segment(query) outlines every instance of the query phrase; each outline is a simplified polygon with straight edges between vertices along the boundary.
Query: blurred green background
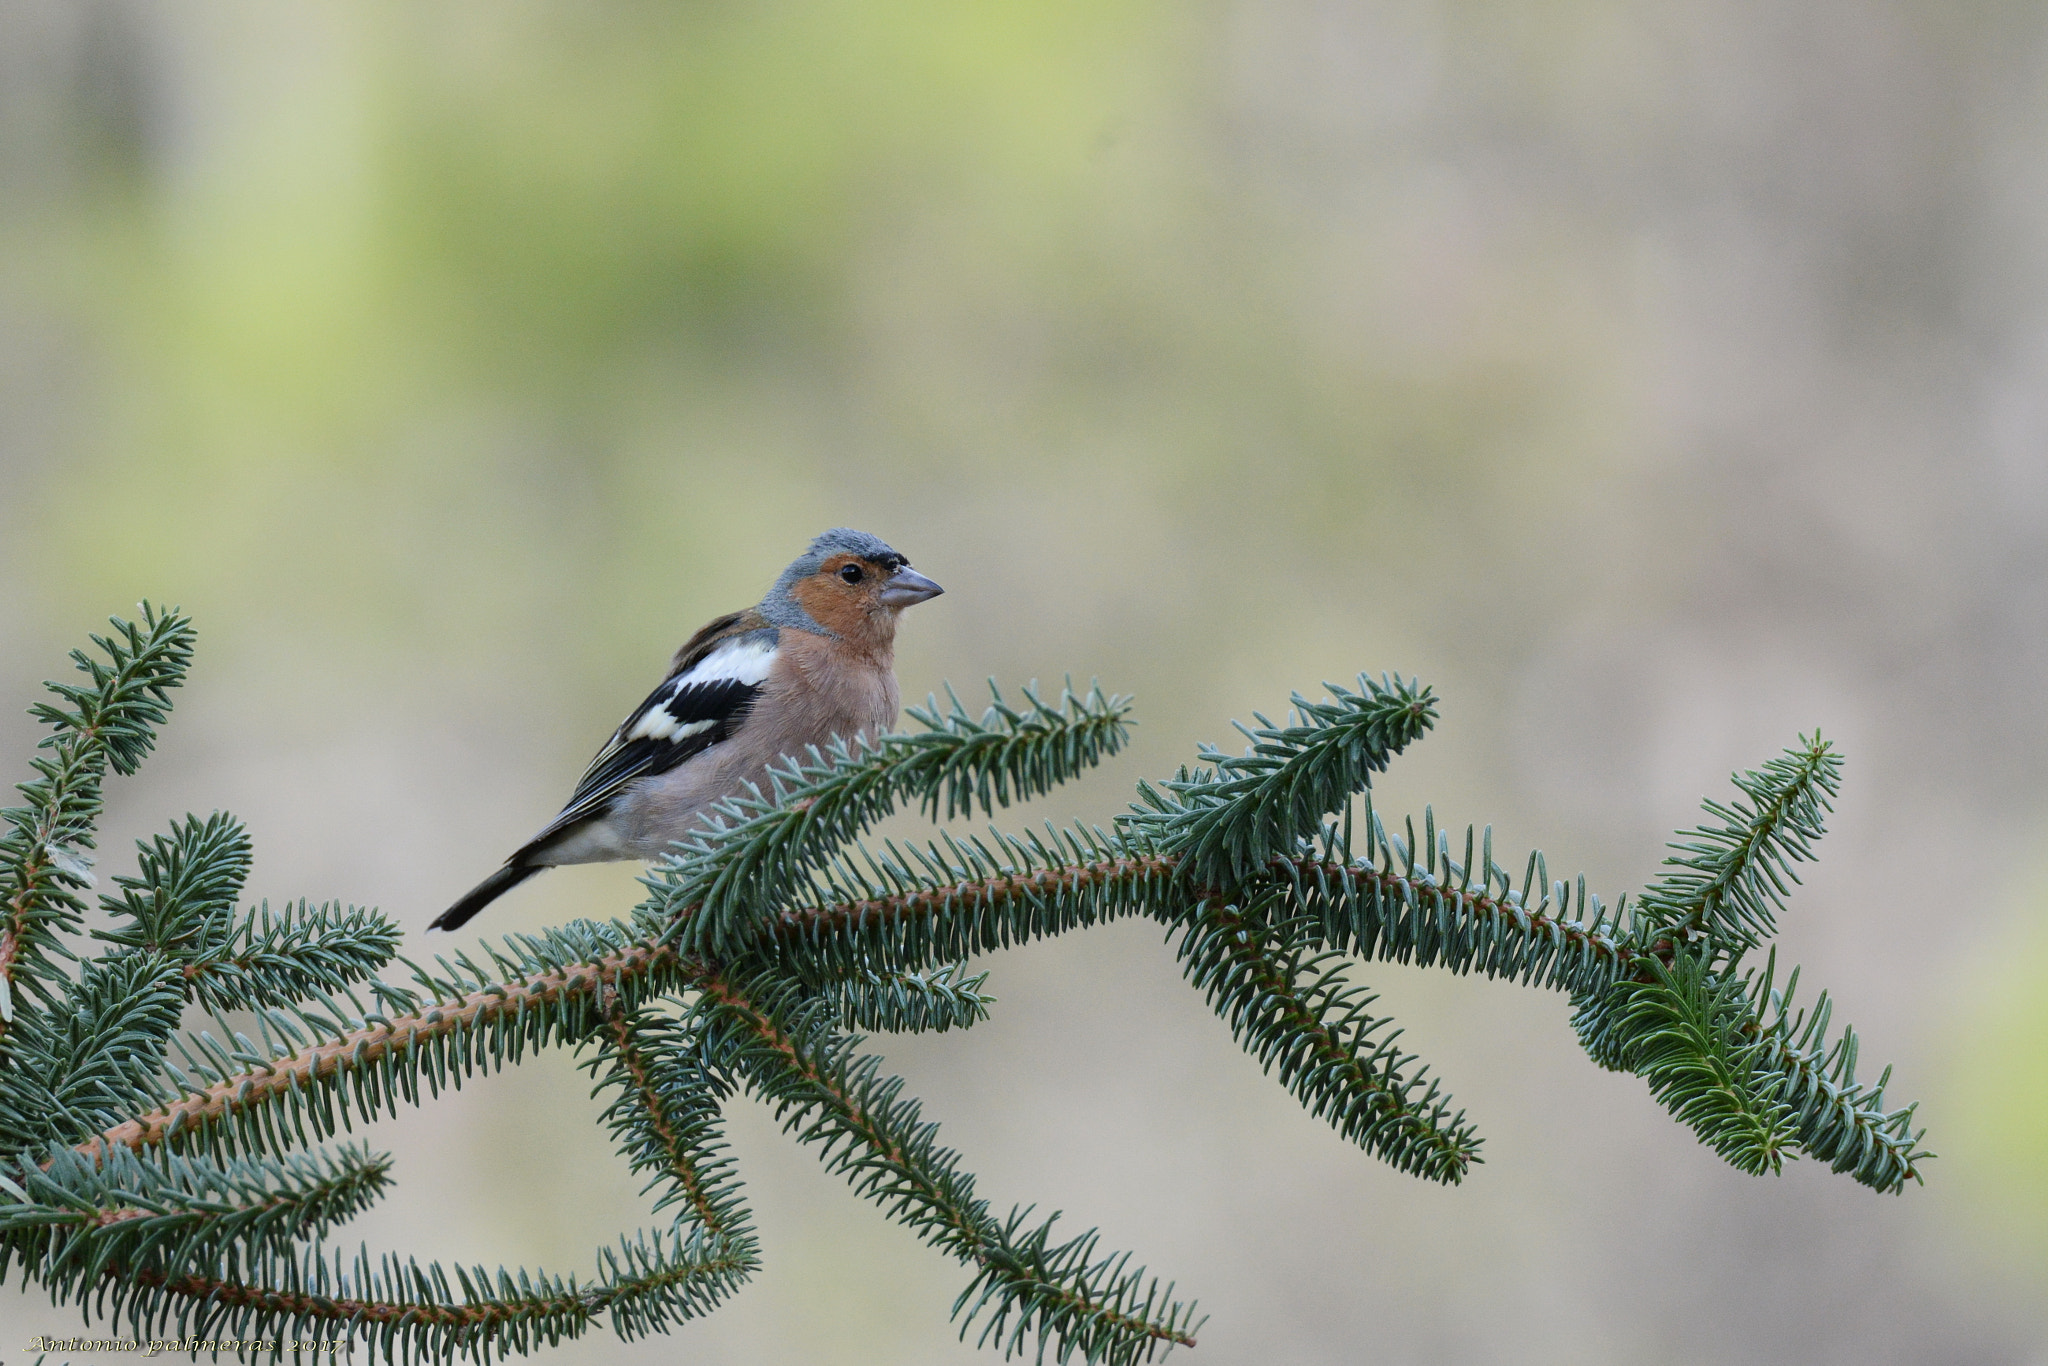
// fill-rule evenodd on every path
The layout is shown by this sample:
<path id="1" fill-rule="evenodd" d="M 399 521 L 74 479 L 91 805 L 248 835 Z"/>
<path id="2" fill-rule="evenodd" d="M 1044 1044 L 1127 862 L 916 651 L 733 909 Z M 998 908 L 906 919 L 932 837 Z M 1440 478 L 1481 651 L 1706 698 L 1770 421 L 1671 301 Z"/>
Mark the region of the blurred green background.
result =
<path id="1" fill-rule="evenodd" d="M 584 760 L 700 621 L 750 601 L 816 530 L 847 523 L 886 537 L 950 591 L 907 619 L 898 666 L 907 693 L 1074 674 L 1139 697 L 1136 747 L 1032 815 L 1107 821 L 1130 791 L 1245 715 L 1359 670 L 1421 673 L 1445 698 L 1439 731 L 1388 775 L 1382 805 L 1493 823 L 1512 864 L 1531 843 L 1608 893 L 1641 885 L 1700 796 L 1817 725 L 1848 752 L 1847 792 L 1781 940 L 1922 1107 L 1940 1162 L 1896 1200 L 1811 1167 L 1756 1181 L 1721 1167 L 1630 1080 L 1596 1072 L 1575 1049 L 1559 997 L 1382 966 L 1366 971 L 1490 1140 L 1462 1189 L 1423 1187 L 1341 1144 L 1238 1053 L 1146 926 L 1125 925 L 993 959 L 997 1018 L 968 1035 L 882 1042 L 994 1200 L 1062 1208 L 1172 1278 L 1210 1312 L 1199 1363 L 2048 1362 L 2048 901 L 2038 884 L 2048 779 L 2048 10 L 1996 1 L 1506 5 L 1469 0 L 913 4 L 127 3 L 0 2 L 0 666 L 0 754 L 20 773 L 39 733 L 20 713 L 88 628 L 146 595 L 196 613 L 202 653 L 155 762 L 113 790 L 104 873 L 172 814 L 227 807 L 253 827 L 253 896 L 369 902 L 416 931 L 554 811 Z M 599 1333 L 554 1361 L 964 1362 L 946 1312 L 965 1275 L 850 1195 L 744 1100 L 731 1119 L 769 1260 L 735 1303 L 670 1339 L 626 1347 Z M 646 1215 L 567 1056 L 552 1054 L 373 1131 L 399 1158 L 400 1189 L 362 1228 L 373 1248 L 570 1271 Z M 489 933 L 624 909 L 633 867 L 557 871 L 492 908 Z M 68 1332 L 76 1315 L 5 1290 L 9 1333 Z"/>

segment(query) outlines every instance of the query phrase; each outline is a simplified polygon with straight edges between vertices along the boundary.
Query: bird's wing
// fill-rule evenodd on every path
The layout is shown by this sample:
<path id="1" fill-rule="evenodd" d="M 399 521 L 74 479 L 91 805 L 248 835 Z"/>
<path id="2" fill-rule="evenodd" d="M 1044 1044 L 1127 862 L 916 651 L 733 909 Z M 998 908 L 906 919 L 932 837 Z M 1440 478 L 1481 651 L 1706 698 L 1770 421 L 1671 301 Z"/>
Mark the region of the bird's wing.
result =
<path id="1" fill-rule="evenodd" d="M 622 788 L 637 779 L 662 773 L 728 739 L 738 729 L 761 690 L 779 650 L 779 632 L 750 611 L 714 620 L 679 651 L 669 676 L 627 718 L 591 762 L 561 813 L 527 845 L 532 848 L 586 819 L 602 814 Z"/>

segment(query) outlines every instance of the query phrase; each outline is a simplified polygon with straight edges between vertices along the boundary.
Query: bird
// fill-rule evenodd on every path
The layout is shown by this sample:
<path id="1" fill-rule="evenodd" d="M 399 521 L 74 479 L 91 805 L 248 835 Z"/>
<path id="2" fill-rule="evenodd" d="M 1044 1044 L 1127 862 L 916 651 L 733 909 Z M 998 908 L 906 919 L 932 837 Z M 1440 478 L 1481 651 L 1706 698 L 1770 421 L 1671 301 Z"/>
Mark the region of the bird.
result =
<path id="1" fill-rule="evenodd" d="M 892 728 L 901 702 L 892 653 L 900 613 L 944 592 L 880 538 L 847 527 L 823 532 L 782 572 L 757 606 L 713 619 L 678 649 L 663 680 L 623 721 L 589 764 L 561 812 L 490 875 L 431 922 L 430 929 L 456 930 L 506 892 L 549 867 L 575 863 L 667 857 L 672 843 L 695 832 L 721 799 L 767 791 L 769 765 L 835 738 L 873 740 Z"/>

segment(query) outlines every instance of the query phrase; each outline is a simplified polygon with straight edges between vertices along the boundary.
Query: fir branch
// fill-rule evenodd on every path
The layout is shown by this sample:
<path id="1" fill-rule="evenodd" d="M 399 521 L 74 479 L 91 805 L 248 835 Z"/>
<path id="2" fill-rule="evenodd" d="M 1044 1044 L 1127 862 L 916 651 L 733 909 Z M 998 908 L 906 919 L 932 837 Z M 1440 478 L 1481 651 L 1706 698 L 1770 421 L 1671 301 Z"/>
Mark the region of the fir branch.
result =
<path id="1" fill-rule="evenodd" d="M 968 977 L 964 964 L 947 964 L 929 972 L 893 971 L 867 971 L 827 986 L 824 995 L 835 1016 L 847 1028 L 890 1033 L 937 1032 L 967 1028 L 988 1018 L 989 1008 L 996 999 L 981 992 L 989 974 L 985 972 Z"/>
<path id="2" fill-rule="evenodd" d="M 589 1285 L 543 1273 L 424 1266 L 389 1255 L 373 1262 L 366 1249 L 350 1261 L 315 1254 L 263 1281 L 201 1271 L 171 1274 L 151 1267 L 112 1268 L 98 1286 L 109 1318 L 128 1321 L 136 1337 L 241 1341 L 317 1338 L 332 1340 L 337 1329 L 387 1362 L 440 1361 L 457 1357 L 482 1362 L 522 1355 L 575 1338 L 604 1320 L 622 1337 L 645 1336 L 708 1312 L 742 1284 L 754 1265 L 750 1254 L 700 1233 L 689 1237 L 645 1234 L 600 1251 L 601 1275 Z"/>
<path id="3" fill-rule="evenodd" d="M 1824 818 L 1839 790 L 1841 759 L 1817 732 L 1758 770 L 1730 778 L 1744 797 L 1729 804 L 1708 800 L 1702 806 L 1721 824 L 1698 826 L 1677 844 L 1665 864 L 1679 870 L 1664 875 L 1642 892 L 1632 937 L 1646 945 L 1663 936 L 1681 944 L 1707 938 L 1723 953 L 1740 954 L 1776 932 L 1776 915 L 1798 878 L 1790 864 L 1813 859 L 1813 846 L 1824 832 Z"/>
<path id="4" fill-rule="evenodd" d="M 1376 997 L 1346 982 L 1340 953 L 1315 954 L 1312 930 L 1302 919 L 1270 918 L 1271 902 L 1252 909 L 1212 900 L 1183 929 L 1178 951 L 1191 984 L 1198 986 L 1244 1047 L 1313 1114 L 1328 1121 L 1342 1136 L 1403 1171 L 1455 1185 L 1478 1158 L 1479 1140 L 1461 1112 L 1453 1116 L 1437 1082 L 1423 1069 L 1403 1075 L 1416 1058 L 1396 1048 L 1401 1031 L 1386 1032 L 1387 1022 L 1368 1013 Z"/>
<path id="5" fill-rule="evenodd" d="M 76 669 L 89 677 L 89 686 L 52 682 L 44 685 L 71 709 L 40 701 L 29 709 L 36 719 L 57 728 L 60 734 L 44 739 L 42 746 L 64 750 L 67 733 L 97 750 L 105 764 L 121 775 L 132 775 L 155 744 L 155 729 L 166 721 L 170 712 L 169 691 L 180 686 L 190 662 L 194 635 L 190 622 L 176 607 L 159 613 L 147 601 L 139 604 L 143 619 L 138 625 L 116 617 L 109 619 L 119 639 L 94 635 L 89 638 L 106 658 L 105 664 L 76 648 L 69 653 Z M 81 827 L 59 831 L 74 836 Z"/>
<path id="6" fill-rule="evenodd" d="M 986 840 L 945 837 L 925 850 L 902 850 L 892 842 L 879 852 L 862 848 L 866 871 L 842 859 L 820 877 L 821 901 L 785 909 L 745 941 L 741 957 L 787 964 L 792 970 L 836 980 L 855 976 L 874 963 L 889 963 L 901 970 L 922 970 L 1141 913 L 1164 898 L 1184 899 L 1172 884 L 1177 862 L 1171 857 L 1121 852 L 1096 831 L 1054 831 L 1051 841 L 990 831 Z"/>
<path id="7" fill-rule="evenodd" d="M 1273 862 L 1272 870 L 1289 884 L 1291 911 L 1315 922 L 1319 941 L 1334 949 L 1384 961 L 1486 975 L 1500 980 L 1574 991 L 1603 986 L 1630 970 L 1642 955 L 1619 931 L 1620 904 L 1612 914 L 1580 882 L 1550 881 L 1541 853 L 1531 853 L 1521 888 L 1492 858 L 1492 830 L 1488 826 L 1474 858 L 1475 831 L 1466 827 L 1464 861 L 1451 858 L 1448 832 L 1437 830 L 1433 811 L 1425 810 L 1423 839 L 1417 841 L 1411 820 L 1408 839 L 1390 835 L 1368 799 L 1364 813 L 1365 849 L 1354 856 L 1349 837 L 1333 828 L 1324 830 L 1318 846 Z"/>
<path id="8" fill-rule="evenodd" d="M 155 950 L 188 961 L 195 956 L 188 947 L 210 922 L 233 921 L 237 900 L 252 864 L 252 846 L 243 825 L 227 813 L 215 812 L 203 821 L 193 816 L 147 842 L 137 841 L 137 874 L 114 879 L 120 895 L 102 895 L 101 906 L 118 924 L 114 929 L 92 931 L 92 938 L 123 948 Z"/>
<path id="9" fill-rule="evenodd" d="M 27 1274 L 49 1286 L 59 1301 L 90 1288 L 113 1269 L 178 1268 L 199 1262 L 254 1271 L 294 1260 L 299 1244 L 317 1238 L 372 1204 L 389 1185 L 390 1158 L 345 1146 L 331 1154 L 250 1160 L 226 1166 L 173 1154 L 114 1151 L 97 1160 L 59 1150 L 45 1169 L 25 1160 L 0 1180 L 20 1195 L 15 1203 L 0 1205 L 0 1257 L 19 1257 Z"/>
<path id="10" fill-rule="evenodd" d="M 1369 786 L 1372 773 L 1384 770 L 1391 757 L 1424 734 L 1437 718 L 1434 694 L 1416 682 L 1359 675 L 1357 693 L 1326 682 L 1332 701 L 1321 704 L 1294 693 L 1295 723 L 1280 728 L 1258 715 L 1259 729 L 1237 728 L 1253 743 L 1244 756 L 1234 757 L 1201 745 L 1204 767 L 1154 786 L 1140 784 L 1141 804 L 1119 819 L 1119 827 L 1148 845 L 1180 855 L 1183 876 L 1196 884 L 1229 888 L 1315 832 L 1323 820 Z"/>
<path id="11" fill-rule="evenodd" d="M 832 1032 L 820 1002 L 803 1003 L 772 976 L 744 984 L 713 973 L 698 982 L 701 1016 L 712 1033 L 713 1046 L 773 1107 L 784 1128 L 820 1150 L 822 1161 L 923 1239 L 976 1269 L 976 1278 L 954 1305 L 964 1334 L 985 1314 L 980 1342 L 1001 1341 L 1007 1356 L 1021 1350 L 1029 1333 L 1062 1362 L 1075 1354 L 1111 1366 L 1145 1361 L 1174 1344 L 1193 1346 L 1194 1314 L 1124 1258 L 1096 1258 L 1093 1233 L 1060 1245 L 1050 1242 L 1051 1221 L 1027 1232 L 1028 1210 L 996 1222 L 951 1150 L 936 1145 L 937 1125 L 922 1121 L 918 1102 L 901 1099 L 901 1079 L 879 1077 L 877 1059 L 856 1053 L 857 1041 Z"/>
<path id="12" fill-rule="evenodd" d="M 1561 986 L 1592 980 L 1603 984 L 1625 968 L 1641 971 L 1647 957 L 1616 942 L 1603 916 L 1589 930 L 1583 923 L 1527 910 L 1523 893 L 1482 894 L 1458 884 L 1455 862 L 1438 875 L 1422 864 L 1400 865 L 1406 846 L 1382 834 L 1375 842 L 1382 866 L 1300 859 L 1275 861 L 1299 899 L 1293 908 L 1328 927 L 1333 903 L 1350 908 L 1350 927 L 1337 942 L 1372 957 L 1443 965 Z M 903 929 L 909 921 L 922 920 L 917 937 L 953 953 L 980 951 L 1025 939 L 1012 913 L 962 925 L 962 913 L 1003 908 L 1085 923 L 1136 908 L 1139 895 L 1172 876 L 1172 859 L 1124 859 L 1006 874 L 881 898 L 788 912 L 775 924 L 776 938 L 792 946 L 815 947 L 820 939 L 849 932 L 861 937 L 841 944 L 837 960 L 904 961 Z M 240 1092 L 248 1103 L 265 1099 L 264 1076 L 247 1072 L 222 1079 L 212 1093 Z M 545 995 L 555 989 L 551 982 L 511 979 L 508 988 Z M 1572 904 L 1567 884 L 1556 884 L 1537 905 Z M 349 1053 L 345 1066 L 359 1065 L 350 1048 L 326 1044 L 314 1056 Z M 1024 843 L 997 837 L 1000 848 L 1024 848 Z M 1087 903 L 1079 908 L 1059 903 L 1077 895 Z M 444 1028 L 460 1019 L 460 1010 L 443 1016 Z M 363 1057 L 374 1062 L 380 1054 L 374 1045 Z M 1810 1084 L 1802 1094 L 1828 1095 Z M 885 942 L 872 933 L 878 928 L 891 933 Z M 1054 846 L 1037 842 L 1040 858 Z"/>
<path id="13" fill-rule="evenodd" d="M 1764 1166 L 1774 1172 L 1790 1137 L 1790 1145 L 1878 1192 L 1901 1193 L 1905 1182 L 1924 1180 L 1918 1164 L 1933 1156 L 1918 1145 L 1925 1132 L 1911 1128 L 1916 1106 L 1887 1111 L 1883 1095 L 1890 1068 L 1873 1087 L 1856 1082 L 1857 1039 L 1851 1029 L 1829 1042 L 1830 1004 L 1824 992 L 1811 1011 L 1794 1011 L 1789 1003 L 1798 977 L 1796 969 L 1782 996 L 1773 989 L 1775 953 L 1762 974 L 1709 973 L 1694 954 L 1685 954 L 1678 968 L 1690 974 L 1689 998 L 1674 998 L 1662 960 L 1648 956 L 1630 979 L 1575 999 L 1573 1023 L 1588 1054 L 1603 1068 L 1643 1072 L 1642 1034 L 1662 1032 L 1651 1052 L 1657 1073 L 1712 1088 L 1721 1073 L 1750 1069 L 1728 1092 L 1726 1112 L 1716 1121 L 1717 1100 L 1702 1099 L 1700 1112 L 1737 1134 L 1756 1121 L 1736 1113 L 1745 1108 L 1776 1117 L 1756 1131 L 1774 1156 Z M 1644 991 L 1662 991 L 1664 997 L 1641 998 Z"/>
<path id="14" fill-rule="evenodd" d="M 1912 1125 L 1913 1107 L 1888 1112 L 1883 1105 L 1884 1079 L 1869 1089 L 1855 1082 L 1856 1042 L 1853 1030 L 1828 1043 L 1829 1004 L 1824 993 L 1812 1013 L 1793 1015 L 1788 998 L 1774 994 L 1775 950 L 1761 976 L 1735 973 L 1742 952 L 1776 930 L 1775 915 L 1798 879 L 1789 864 L 1810 859 L 1839 784 L 1840 758 L 1816 733 L 1761 769 L 1733 777 L 1745 800 L 1702 803 L 1720 825 L 1697 827 L 1667 863 L 1680 868 L 1645 891 L 1627 942 L 1639 947 L 1629 979 L 1605 989 L 1580 984 L 1574 1023 L 1589 1054 L 1602 1066 L 1640 1072 L 1652 1081 L 1653 1091 L 1731 1162 L 1745 1170 L 1776 1170 L 1791 1145 L 1874 1189 L 1897 1193 L 1927 1156 Z"/>
<path id="15" fill-rule="evenodd" d="M 727 1088 L 708 1063 L 698 1036 L 681 1022 L 646 1010 L 629 1013 L 614 1007 L 594 1036 L 600 1051 L 585 1067 L 600 1077 L 594 1094 L 617 1089 L 602 1118 L 634 1171 L 652 1173 L 642 1193 L 665 1187 L 653 1211 L 680 1204 L 684 1217 L 737 1246 L 743 1241 L 751 1247 L 750 1219 L 741 1201 L 719 1125 L 718 1101 Z"/>
<path id="16" fill-rule="evenodd" d="M 1899 1194 L 1907 1180 L 1923 1181 L 1917 1164 L 1934 1156 L 1918 1146 L 1925 1132 L 1911 1128 L 1917 1105 L 1887 1111 L 1883 1095 L 1892 1070 L 1888 1066 L 1874 1085 L 1865 1087 L 1856 1081 L 1858 1038 L 1848 1027 L 1831 1044 L 1828 1033 L 1832 1010 L 1828 995 L 1823 991 L 1810 1012 L 1792 1008 L 1799 973 L 1795 968 L 1782 994 L 1774 989 L 1775 950 L 1762 973 L 1749 978 L 1750 1031 L 1757 1040 L 1756 1066 L 1776 1078 L 1782 1100 L 1790 1108 L 1800 1147 L 1812 1157 L 1876 1190 Z"/>
<path id="17" fill-rule="evenodd" d="M 394 957 L 402 934 L 396 924 L 372 909 L 329 903 L 314 906 L 302 900 L 274 914 L 266 901 L 249 915 L 208 927 L 226 932 L 202 934 L 189 948 L 181 969 L 200 1004 L 212 1011 L 286 1005 L 364 981 Z"/>
<path id="18" fill-rule="evenodd" d="M 1781 1080 L 1762 1067 L 1762 1050 L 1747 1027 L 1753 1018 L 1740 979 L 1717 977 L 1697 955 L 1680 951 L 1668 965 L 1653 958 L 1644 963 L 1650 980 L 1618 983 L 1602 1008 L 1611 1016 L 1623 1065 L 1645 1079 L 1659 1102 L 1732 1166 L 1749 1174 L 1776 1173 L 1797 1136 Z"/>
<path id="19" fill-rule="evenodd" d="M 328 904 L 315 908 L 302 901 L 274 914 L 266 901 L 250 916 L 237 915 L 236 901 L 250 865 L 251 851 L 245 830 L 233 817 L 218 811 L 203 821 L 195 817 L 138 846 L 138 874 L 115 879 L 120 894 L 102 896 L 101 905 L 115 921 L 113 928 L 92 930 L 93 938 L 124 950 L 154 950 L 176 961 L 197 1003 L 214 1012 L 287 1004 L 365 980 L 395 955 L 401 935 L 397 926 L 374 911 Z"/>
<path id="20" fill-rule="evenodd" d="M 140 953 L 87 964 L 73 990 L 47 1010 L 26 1012 L 10 1041 L 8 1083 L 0 1092 L 0 1151 L 14 1153 L 53 1141 L 75 1141 L 131 1112 L 137 1096 L 149 1094 L 163 1066 L 165 1051 L 185 1005 L 183 981 L 175 965 L 156 953 Z"/>
<path id="21" fill-rule="evenodd" d="M 171 1258 L 104 1257 L 99 1286 L 145 1335 L 174 1323 L 180 1336 L 255 1338 L 302 1335 L 324 1324 L 361 1332 L 386 1360 L 437 1360 L 453 1354 L 481 1360 L 522 1353 L 578 1335 L 604 1319 L 623 1337 L 649 1334 L 710 1310 L 750 1275 L 759 1259 L 736 1192 L 700 1123 L 695 1163 L 685 1168 L 704 1228 L 628 1239 L 600 1252 L 601 1277 L 589 1287 L 547 1276 L 469 1271 L 399 1263 L 394 1257 L 373 1268 L 365 1252 L 353 1272 L 315 1256 L 308 1261 L 212 1250 L 210 1242 L 188 1246 Z M 584 971 L 543 974 L 524 989 L 470 993 L 451 1011 L 423 1012 L 419 1028 L 446 1027 L 456 1013 L 495 1002 L 500 1010 L 538 1014 L 549 996 L 619 1000 L 622 981 L 652 973 L 628 953 Z M 80 1155 L 60 1154 L 50 1167 L 115 1172 L 140 1160 L 112 1136 Z M 368 1050 L 356 1046 L 345 1054 L 347 1066 L 362 1068 Z M 674 1126 L 677 1096 L 665 1094 L 665 1120 Z M 658 1093 L 655 1064 L 638 1099 Z M 164 1268 L 204 1268 L 180 1276 Z"/>
<path id="22" fill-rule="evenodd" d="M 1477 1137 L 1343 969 L 1347 956 L 1438 967 L 1570 992 L 1589 1054 L 1645 1076 L 1657 1098 L 1732 1164 L 1762 1173 L 1802 1151 L 1881 1191 L 1921 1178 L 1915 1116 L 1856 1079 L 1856 1034 L 1829 1035 L 1830 999 L 1798 1011 L 1764 972 L 1738 973 L 1742 953 L 1770 934 L 1836 790 L 1839 762 L 1819 737 L 1736 782 L 1742 796 L 1686 837 L 1632 918 L 1530 860 L 1519 884 L 1493 861 L 1491 831 L 1465 830 L 1461 857 L 1430 811 L 1393 836 L 1368 802 L 1355 852 L 1350 800 L 1435 718 L 1435 697 L 1417 683 L 1368 680 L 1245 733 L 1253 747 L 1153 788 L 1114 826 L 860 846 L 860 831 L 906 802 L 935 817 L 985 812 L 1046 791 L 1120 748 L 1129 708 L 1099 692 L 969 718 L 957 700 L 913 713 L 926 732 L 808 754 L 772 775 L 775 800 L 739 801 L 656 876 L 629 921 L 506 938 L 393 984 L 370 977 L 396 950 L 397 929 L 375 912 L 324 905 L 237 912 L 250 845 L 231 816 L 191 817 L 139 848 L 137 875 L 117 879 L 98 960 L 75 953 L 104 770 L 133 771 L 189 658 L 190 626 L 146 607 L 143 622 L 97 642 L 110 663 L 74 656 L 89 678 L 35 713 L 56 727 L 0 843 L 0 1276 L 16 1260 L 60 1300 L 91 1297 L 137 1324 L 220 1340 L 340 1330 L 389 1360 L 492 1359 L 574 1337 L 603 1319 L 623 1338 L 657 1331 L 714 1307 L 753 1271 L 759 1251 L 722 1136 L 718 1107 L 736 1082 L 751 1087 L 858 1192 L 974 1271 L 954 1315 L 1006 1351 L 1134 1363 L 1193 1339 L 1194 1312 L 1090 1233 L 1062 1240 L 1026 1207 L 997 1220 L 916 1104 L 844 1030 L 967 1028 L 992 1004 L 961 963 L 973 955 L 1138 914 L 1165 924 L 1189 975 L 1250 1054 L 1342 1134 L 1407 1172 L 1455 1182 L 1477 1158 Z M 386 1162 L 351 1148 L 323 1158 L 279 1154 L 556 1045 L 585 1048 L 616 1145 L 676 1222 L 601 1250 L 596 1281 L 330 1253 L 320 1241 L 384 1187 Z M 185 1002 L 251 1012 L 254 1036 L 176 1033 Z"/>
<path id="23" fill-rule="evenodd" d="M 93 830 L 101 808 L 101 784 L 106 768 L 131 775 L 154 744 L 154 729 L 168 717 L 168 691 L 180 685 L 189 663 L 194 635 L 189 620 L 175 609 L 159 613 L 145 601 L 140 624 L 113 617 L 114 637 L 92 636 L 106 662 L 74 649 L 70 659 L 91 682 L 85 686 L 52 682 L 45 685 L 69 707 L 39 702 L 30 714 L 57 729 L 38 746 L 54 753 L 31 761 L 39 777 L 17 788 L 27 804 L 0 812 L 8 828 L 0 840 L 0 1041 L 12 1024 L 19 994 L 47 1004 L 62 973 L 49 959 L 61 951 L 58 935 L 77 931 L 84 905 L 77 893 L 91 884 L 83 851 L 96 847 Z"/>
<path id="24" fill-rule="evenodd" d="M 820 901 L 786 909 L 745 944 L 743 952 L 827 978 L 845 977 L 879 961 L 914 969 L 938 965 L 1138 914 L 1179 925 L 1221 891 L 1187 884 L 1179 875 L 1180 857 L 1083 829 L 1051 830 L 1049 838 L 999 833 L 964 841 L 948 835 L 925 847 L 860 848 L 861 864 L 842 858 L 820 875 Z M 1346 953 L 1562 989 L 1612 981 L 1639 958 L 1597 898 L 1564 882 L 1544 884 L 1538 855 L 1522 890 L 1486 855 L 1487 876 L 1477 883 L 1447 853 L 1427 862 L 1385 831 L 1367 804 L 1367 857 L 1355 859 L 1346 840 L 1332 829 L 1321 843 L 1275 859 L 1242 886 L 1247 896 L 1285 895 L 1287 916 L 1313 919 L 1319 943 Z"/>

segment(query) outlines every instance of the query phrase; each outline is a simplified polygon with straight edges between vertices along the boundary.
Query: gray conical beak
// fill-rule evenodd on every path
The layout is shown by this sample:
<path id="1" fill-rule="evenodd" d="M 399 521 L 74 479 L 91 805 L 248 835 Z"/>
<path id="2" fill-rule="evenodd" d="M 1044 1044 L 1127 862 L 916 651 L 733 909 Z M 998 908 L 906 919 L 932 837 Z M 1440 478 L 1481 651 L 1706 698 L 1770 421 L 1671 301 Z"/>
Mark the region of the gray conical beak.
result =
<path id="1" fill-rule="evenodd" d="M 940 595 L 944 590 L 935 582 L 904 565 L 895 570 L 878 593 L 879 601 L 886 607 L 899 610 Z"/>

